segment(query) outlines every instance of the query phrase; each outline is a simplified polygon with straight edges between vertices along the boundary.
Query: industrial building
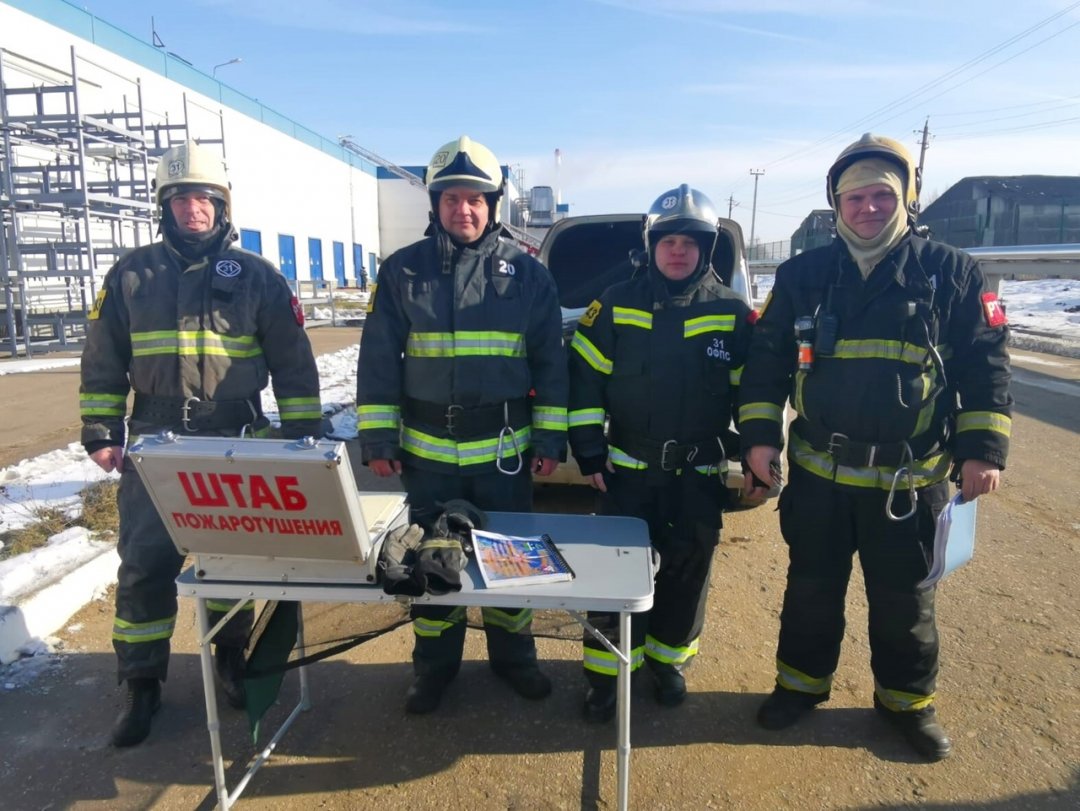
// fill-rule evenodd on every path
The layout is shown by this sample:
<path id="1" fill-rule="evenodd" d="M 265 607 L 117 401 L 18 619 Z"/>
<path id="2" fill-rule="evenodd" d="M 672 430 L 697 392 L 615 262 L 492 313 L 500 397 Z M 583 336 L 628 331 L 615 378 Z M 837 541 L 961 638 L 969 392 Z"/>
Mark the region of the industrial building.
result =
<path id="1" fill-rule="evenodd" d="M 0 286 L 0 350 L 12 355 L 78 345 L 101 278 L 122 252 L 154 240 L 156 224 L 151 184 L 159 157 L 172 145 L 191 139 L 220 148 L 233 186 L 233 212 L 243 248 L 260 253 L 278 266 L 301 294 L 329 297 L 334 286 L 361 286 L 376 275 L 380 258 L 419 238 L 428 222 L 429 199 L 421 179 L 423 167 L 404 169 L 372 153 L 349 137 L 328 138 L 239 92 L 176 56 L 62 0 L 1 0 L 0 5 Z M 501 218 L 512 226 L 525 223 L 528 196 L 516 190 L 505 166 L 509 183 Z M 300 189 L 319 205 L 281 205 L 281 189 Z M 539 241 L 519 231 L 520 242 L 535 249 Z"/>

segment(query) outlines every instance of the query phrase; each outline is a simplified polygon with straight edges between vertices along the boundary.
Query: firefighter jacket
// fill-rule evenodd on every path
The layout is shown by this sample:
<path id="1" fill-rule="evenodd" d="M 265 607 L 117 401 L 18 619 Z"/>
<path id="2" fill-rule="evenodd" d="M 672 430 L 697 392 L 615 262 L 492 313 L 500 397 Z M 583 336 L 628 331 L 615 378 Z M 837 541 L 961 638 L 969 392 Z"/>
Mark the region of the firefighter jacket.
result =
<path id="1" fill-rule="evenodd" d="M 83 443 L 90 453 L 107 445 L 123 445 L 127 392 L 136 392 L 131 434 L 148 433 L 168 428 L 193 429 L 201 422 L 233 435 L 260 413 L 260 393 L 271 375 L 285 437 L 320 436 L 321 412 L 318 372 L 303 325 L 303 315 L 284 277 L 263 257 L 229 246 L 236 237 L 229 228 L 201 261 L 189 263 L 165 241 L 137 248 L 118 261 L 107 273 L 89 320 L 86 345 L 82 356 L 80 398 Z M 239 404 L 236 423 L 228 426 L 206 418 L 215 404 Z M 154 401 L 154 417 L 140 418 L 140 397 Z M 182 417 L 202 414 L 185 425 Z M 164 415 L 175 411 L 175 420 Z"/>
<path id="2" fill-rule="evenodd" d="M 585 474 L 598 472 L 604 459 L 623 468 L 676 470 L 689 466 L 715 471 L 737 448 L 731 425 L 751 329 L 751 310 L 709 270 L 679 295 L 670 295 L 659 271 L 652 267 L 629 280 L 611 286 L 583 314 L 571 344 L 570 365 L 572 382 L 569 419 L 571 448 Z M 605 419 L 611 422 L 605 436 Z"/>
<path id="3" fill-rule="evenodd" d="M 499 468 L 512 471 L 529 448 L 538 456 L 565 460 L 568 381 L 561 335 L 561 314 L 554 282 L 545 266 L 502 240 L 496 230 L 470 246 L 458 246 L 439 228 L 434 235 L 399 250 L 381 265 L 362 332 L 357 382 L 358 431 L 364 460 L 401 458 L 416 467 L 443 473 L 483 474 Z"/>
<path id="4" fill-rule="evenodd" d="M 778 268 L 774 286 L 758 320 L 743 380 L 740 426 L 744 448 L 760 444 L 783 448 L 784 404 L 789 398 L 797 417 L 790 430 L 789 460 L 812 473 L 847 486 L 890 489 L 897 468 L 908 467 L 917 488 L 946 479 L 952 460 L 981 459 L 1004 468 L 1011 425 L 1010 371 L 1007 350 L 1008 331 L 1003 309 L 995 294 L 987 290 L 982 272 L 972 257 L 947 245 L 908 235 L 863 279 L 841 240 L 791 258 Z M 795 323 L 800 317 L 813 318 L 812 334 L 801 336 L 813 349 L 812 369 L 799 369 Z M 906 471 L 897 486 L 909 487 Z"/>

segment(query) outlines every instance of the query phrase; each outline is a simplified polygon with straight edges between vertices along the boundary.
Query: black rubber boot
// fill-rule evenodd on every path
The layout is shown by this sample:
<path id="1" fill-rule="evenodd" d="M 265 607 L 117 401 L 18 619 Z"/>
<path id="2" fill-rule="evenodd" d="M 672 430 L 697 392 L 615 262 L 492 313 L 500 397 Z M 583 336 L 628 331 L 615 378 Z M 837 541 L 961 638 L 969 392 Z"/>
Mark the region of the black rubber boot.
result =
<path id="1" fill-rule="evenodd" d="M 149 734 L 153 716 L 161 706 L 160 698 L 161 692 L 159 679 L 153 678 L 135 678 L 127 680 L 127 693 L 125 703 L 111 730 L 110 739 L 113 746 L 120 747 L 129 747 L 141 743 Z"/>
<path id="2" fill-rule="evenodd" d="M 916 711 L 897 712 L 888 710 L 874 694 L 874 706 L 878 713 L 900 732 L 912 748 L 920 755 L 930 761 L 940 761 L 950 756 L 953 744 L 936 718 L 936 709 L 931 705 Z"/>
<path id="3" fill-rule="evenodd" d="M 759 708 L 756 716 L 758 724 L 765 729 L 776 731 L 790 727 L 816 706 L 829 698 L 829 693 L 815 694 L 793 691 L 777 686 Z"/>
<path id="4" fill-rule="evenodd" d="M 552 692 L 552 685 L 550 679 L 541 672 L 535 662 L 529 662 L 510 664 L 499 662 L 492 662 L 491 666 L 496 675 L 511 686 L 518 694 L 527 699 L 534 700 L 540 700 L 546 698 Z"/>
<path id="5" fill-rule="evenodd" d="M 687 692 L 685 680 L 681 672 L 672 665 L 649 665 L 655 681 L 655 698 L 660 705 L 672 707 L 680 705 L 685 699 Z"/>
<path id="6" fill-rule="evenodd" d="M 439 707 L 443 695 L 449 683 L 447 679 L 442 676 L 429 674 L 416 677 L 406 693 L 405 713 L 418 715 L 431 713 Z"/>
<path id="7" fill-rule="evenodd" d="M 245 665 L 244 652 L 242 648 L 220 645 L 216 645 L 214 655 L 215 673 L 217 681 L 225 695 L 227 703 L 234 709 L 245 709 L 246 692 L 244 682 Z"/>
<path id="8" fill-rule="evenodd" d="M 583 715 L 586 721 L 593 723 L 608 723 L 614 718 L 617 707 L 617 694 L 615 680 L 611 679 L 612 685 L 602 687 L 592 686 L 588 689 L 583 706 Z"/>

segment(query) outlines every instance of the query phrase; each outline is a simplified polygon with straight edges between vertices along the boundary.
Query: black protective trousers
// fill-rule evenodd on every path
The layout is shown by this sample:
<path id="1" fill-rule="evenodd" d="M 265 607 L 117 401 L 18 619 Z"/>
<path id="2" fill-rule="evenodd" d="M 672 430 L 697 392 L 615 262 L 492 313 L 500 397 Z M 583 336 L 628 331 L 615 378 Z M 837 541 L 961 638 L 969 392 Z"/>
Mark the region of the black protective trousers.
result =
<path id="1" fill-rule="evenodd" d="M 156 678 L 164 682 L 167 676 L 171 637 L 175 625 L 178 602 L 175 581 L 186 559 L 176 549 L 138 473 L 129 458 L 125 458 L 117 499 L 119 518 L 118 554 L 121 560 L 116 591 L 113 645 L 118 661 L 118 678 L 120 682 L 133 678 Z M 232 617 L 214 639 L 218 645 L 244 647 L 252 624 L 253 610 L 248 605 Z M 211 627 L 217 624 L 233 603 L 229 601 L 212 601 L 209 606 Z"/>
<path id="2" fill-rule="evenodd" d="M 631 618 L 631 667 L 635 669 L 644 661 L 652 668 L 673 668 L 681 672 L 692 662 L 703 626 L 713 553 L 718 545 L 726 496 L 725 480 L 714 471 L 708 476 L 691 469 L 661 473 L 617 467 L 614 473 L 603 471 L 608 493 L 600 495 L 601 514 L 636 517 L 647 521 L 652 546 L 660 553 L 660 567 L 656 576 L 653 607 L 647 612 L 634 613 Z M 591 686 L 609 688 L 616 673 L 617 660 L 588 630 L 583 635 L 585 676 Z M 618 613 L 588 612 L 589 622 L 615 645 L 619 644 Z"/>
<path id="3" fill-rule="evenodd" d="M 527 457 L 521 471 L 511 476 L 495 471 L 474 475 L 444 474 L 405 465 L 401 476 L 411 508 L 410 513 L 412 522 L 428 525 L 442 510 L 440 504 L 454 498 L 465 499 L 485 511 L 532 512 L 533 486 Z M 456 676 L 461 662 L 467 627 L 465 610 L 460 607 L 425 604 L 414 604 L 411 611 L 415 636 L 413 655 L 414 671 L 417 676 L 436 676 L 448 681 Z M 535 642 L 531 634 L 532 611 L 528 609 L 496 608 L 482 611 L 489 659 L 493 665 L 511 666 L 536 662 Z"/>
<path id="4" fill-rule="evenodd" d="M 863 573 L 869 610 L 869 636 L 872 669 L 879 694 L 926 699 L 933 696 L 938 668 L 939 643 L 934 610 L 935 590 L 915 587 L 929 572 L 936 518 L 948 499 L 948 483 L 944 481 L 921 489 L 915 514 L 903 521 L 891 521 L 884 512 L 888 493 L 882 489 L 843 487 L 793 465 L 789 482 L 779 497 L 780 527 L 789 551 L 789 565 L 777 655 L 780 672 L 778 682 L 789 688 L 819 693 L 826 693 L 838 663 L 845 624 L 845 599 L 854 553 L 858 553 Z M 892 513 L 901 515 L 911 510 L 909 497 L 903 490 L 895 495 Z"/>

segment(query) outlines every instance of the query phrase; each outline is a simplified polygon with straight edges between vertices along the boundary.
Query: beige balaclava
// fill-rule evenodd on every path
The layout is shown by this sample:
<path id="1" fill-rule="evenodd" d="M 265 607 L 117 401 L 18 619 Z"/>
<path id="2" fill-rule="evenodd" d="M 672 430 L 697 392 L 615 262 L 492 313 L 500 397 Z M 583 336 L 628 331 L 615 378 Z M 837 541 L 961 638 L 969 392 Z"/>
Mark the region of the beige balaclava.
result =
<path id="1" fill-rule="evenodd" d="M 896 165 L 889 161 L 876 158 L 867 158 L 853 163 L 839 177 L 836 188 L 837 207 L 836 211 L 837 231 L 846 244 L 864 279 L 868 277 L 875 266 L 897 245 L 908 229 L 907 215 L 902 203 L 904 199 L 903 182 Z M 897 196 L 897 206 L 892 216 L 886 223 L 879 234 L 869 239 L 860 238 L 844 221 L 840 213 L 839 198 L 844 193 L 875 184 L 883 184 L 889 186 Z"/>

